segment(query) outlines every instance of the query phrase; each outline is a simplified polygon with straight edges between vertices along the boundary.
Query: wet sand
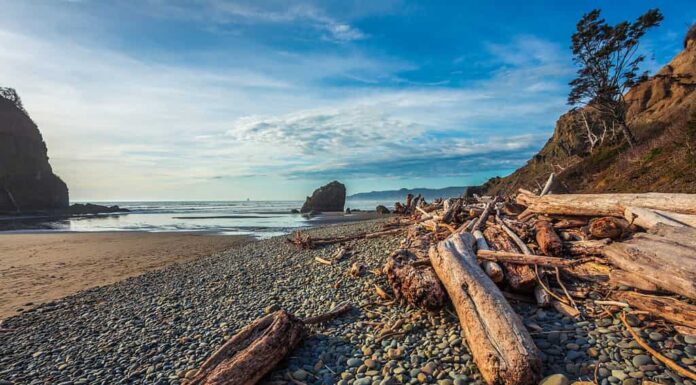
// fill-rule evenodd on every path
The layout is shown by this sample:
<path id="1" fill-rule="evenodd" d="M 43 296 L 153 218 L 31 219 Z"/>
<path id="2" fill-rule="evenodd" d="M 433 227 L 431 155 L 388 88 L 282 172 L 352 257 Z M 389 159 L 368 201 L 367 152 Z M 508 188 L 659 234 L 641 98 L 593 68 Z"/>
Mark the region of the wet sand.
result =
<path id="1" fill-rule="evenodd" d="M 228 236 L 186 233 L 104 232 L 96 233 L 46 233 L 0 234 L 0 320 L 16 314 L 19 309 L 28 309 L 40 303 L 58 299 L 85 289 L 109 284 L 156 269 L 220 252 L 250 241 L 247 236 Z"/>

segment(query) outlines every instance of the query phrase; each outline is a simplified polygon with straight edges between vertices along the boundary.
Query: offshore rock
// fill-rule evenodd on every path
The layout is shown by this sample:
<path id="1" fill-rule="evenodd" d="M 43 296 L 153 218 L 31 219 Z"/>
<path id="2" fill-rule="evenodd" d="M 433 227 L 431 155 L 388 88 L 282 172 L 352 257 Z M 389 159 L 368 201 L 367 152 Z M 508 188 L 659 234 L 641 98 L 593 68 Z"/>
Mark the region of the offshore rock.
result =
<path id="1" fill-rule="evenodd" d="M 334 181 L 315 190 L 311 197 L 307 197 L 307 198 L 301 209 L 301 213 L 305 213 L 313 211 L 324 212 L 343 212 L 346 198 L 346 190 L 345 185 L 337 181 Z"/>

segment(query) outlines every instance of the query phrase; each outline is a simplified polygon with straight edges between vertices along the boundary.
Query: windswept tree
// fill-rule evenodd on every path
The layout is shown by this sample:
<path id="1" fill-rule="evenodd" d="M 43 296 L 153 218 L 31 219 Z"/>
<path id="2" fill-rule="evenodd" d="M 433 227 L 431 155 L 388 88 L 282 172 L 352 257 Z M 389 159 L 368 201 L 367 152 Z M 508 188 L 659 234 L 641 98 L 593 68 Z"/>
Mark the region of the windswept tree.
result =
<path id="1" fill-rule="evenodd" d="M 0 87 L 0 97 L 5 99 L 11 102 L 21 111 L 26 114 L 27 113 L 23 106 L 21 99 L 19 95 L 15 89 L 7 87 Z"/>
<path id="2" fill-rule="evenodd" d="M 575 106 L 589 106 L 597 111 L 602 120 L 607 124 L 618 127 L 632 148 L 635 143 L 635 138 L 626 121 L 627 104 L 624 98 L 626 91 L 647 78 L 647 73 L 639 74 L 640 65 L 646 57 L 638 51 L 639 41 L 649 29 L 659 25 L 664 18 L 658 9 L 651 9 L 639 17 L 632 23 L 625 21 L 613 26 L 609 25 L 600 15 L 600 10 L 596 9 L 584 15 L 577 24 L 577 30 L 572 36 L 572 50 L 575 63 L 579 65 L 577 76 L 570 84 L 572 88 L 568 98 L 568 104 Z"/>

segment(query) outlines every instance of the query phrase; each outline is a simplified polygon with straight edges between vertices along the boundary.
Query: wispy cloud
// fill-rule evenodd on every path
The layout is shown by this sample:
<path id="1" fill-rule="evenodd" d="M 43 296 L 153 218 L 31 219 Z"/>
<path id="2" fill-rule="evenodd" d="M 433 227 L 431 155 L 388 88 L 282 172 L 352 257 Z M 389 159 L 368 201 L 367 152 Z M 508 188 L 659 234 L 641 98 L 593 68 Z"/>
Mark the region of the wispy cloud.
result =
<path id="1" fill-rule="evenodd" d="M 446 80 L 428 82 L 409 80 L 407 72 L 419 65 L 408 60 L 351 49 L 316 52 L 281 51 L 250 42 L 241 50 L 232 45 L 223 52 L 195 52 L 185 61 L 144 57 L 96 42 L 90 44 L 59 34 L 34 34 L 0 28 L 0 85 L 17 87 L 26 106 L 44 134 L 55 170 L 67 180 L 74 198 L 208 197 L 244 197 L 264 181 L 341 178 L 354 179 L 454 177 L 513 168 L 522 164 L 541 145 L 552 129 L 553 121 L 564 108 L 563 86 L 569 70 L 563 48 L 532 36 L 513 36 L 510 41 L 486 43 L 489 73 L 464 87 L 454 87 Z M 368 34 L 312 6 L 266 8 L 207 0 L 206 7 L 222 23 L 308 23 L 325 38 L 334 41 L 357 41 Z M 274 190 L 255 196 L 262 198 L 300 197 L 305 193 Z M 340 79 L 354 79 L 346 85 Z"/>
<path id="2" fill-rule="evenodd" d="M 322 39 L 335 42 L 347 42 L 364 39 L 368 37 L 364 32 L 353 26 L 347 21 L 340 20 L 329 15 L 315 4 L 304 2 L 283 2 L 273 3 L 254 1 L 204 0 L 193 6 L 175 3 L 163 3 L 157 2 L 157 13 L 164 6 L 171 15 L 184 18 L 195 18 L 223 25 L 278 24 L 293 25 L 299 25 L 312 28 L 320 32 L 318 36 Z"/>

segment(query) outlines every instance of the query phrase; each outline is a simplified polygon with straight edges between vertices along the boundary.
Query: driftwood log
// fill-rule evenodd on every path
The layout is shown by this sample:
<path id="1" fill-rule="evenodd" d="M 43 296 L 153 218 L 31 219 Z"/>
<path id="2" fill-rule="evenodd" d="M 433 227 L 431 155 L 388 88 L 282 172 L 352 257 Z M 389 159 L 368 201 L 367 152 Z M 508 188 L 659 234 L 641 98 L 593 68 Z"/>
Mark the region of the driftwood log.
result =
<path id="1" fill-rule="evenodd" d="M 504 273 L 502 268 L 496 261 L 492 260 L 483 260 L 481 265 L 484 271 L 493 282 L 498 283 L 502 282 L 505 278 Z M 489 246 L 483 234 L 480 230 L 474 230 L 473 235 L 477 245 L 477 249 L 482 250 L 490 250 Z"/>
<path id="2" fill-rule="evenodd" d="M 536 234 L 536 240 L 543 253 L 547 255 L 560 255 L 563 249 L 563 244 L 550 222 L 545 220 L 537 220 L 535 224 Z"/>
<path id="3" fill-rule="evenodd" d="M 610 243 L 610 239 L 604 239 L 602 240 L 597 240 L 575 241 L 564 242 L 563 245 L 564 250 L 569 254 L 574 256 L 581 255 L 602 255 L 605 247 Z"/>
<path id="4" fill-rule="evenodd" d="M 591 220 L 589 224 L 589 231 L 592 236 L 598 239 L 607 239 L 617 240 L 629 233 L 629 225 L 626 219 L 614 217 L 599 217 Z"/>
<path id="5" fill-rule="evenodd" d="M 654 235 L 667 238 L 670 241 L 688 247 L 696 249 L 696 229 L 692 228 L 680 228 L 661 224 L 657 224 L 647 232 Z"/>
<path id="6" fill-rule="evenodd" d="M 314 248 L 314 247 L 346 242 L 361 239 L 368 239 L 400 233 L 404 230 L 404 227 L 397 228 L 373 232 L 364 232 L 346 236 L 322 238 L 313 238 L 308 235 L 304 235 L 299 231 L 295 231 L 292 237 L 286 238 L 287 241 L 303 248 L 308 249 Z"/>
<path id="7" fill-rule="evenodd" d="M 502 263 L 505 270 L 505 275 L 510 286 L 514 289 L 520 291 L 528 291 L 532 290 L 536 283 L 536 277 L 534 271 L 527 265 L 522 264 Z M 517 252 L 517 248 L 507 234 L 500 228 L 496 226 L 489 226 L 485 229 L 484 234 L 489 244 L 495 251 Z"/>
<path id="8" fill-rule="evenodd" d="M 661 223 L 662 224 L 678 227 L 687 227 L 696 228 L 696 215 L 684 214 L 638 207 L 627 207 L 624 212 L 624 217 L 629 222 L 645 229 L 649 229 Z"/>
<path id="9" fill-rule="evenodd" d="M 190 385 L 254 385 L 265 375 L 269 372 L 292 350 L 296 347 L 306 333 L 306 324 L 314 324 L 324 322 L 347 312 L 353 307 L 349 304 L 344 304 L 326 314 L 302 320 L 297 318 L 283 310 L 279 310 L 260 318 L 243 328 L 229 340 L 201 365 L 197 373 L 185 384 Z"/>
<path id="10" fill-rule="evenodd" d="M 688 214 L 696 214 L 696 194 L 660 193 L 622 194 L 555 194 L 539 196 L 521 189 L 516 202 L 527 206 L 528 211 L 536 213 L 584 216 L 612 216 L 623 217 L 626 207 L 639 207 Z"/>
<path id="11" fill-rule="evenodd" d="M 623 242 L 611 244 L 604 249 L 604 253 L 611 263 L 625 271 L 642 276 L 645 280 L 654 284 L 663 289 L 673 293 L 680 294 L 692 299 L 696 299 L 696 249 L 674 241 L 673 238 L 660 236 L 656 234 L 638 233 L 630 240 Z"/>
<path id="12" fill-rule="evenodd" d="M 673 298 L 667 297 L 647 295 L 634 292 L 621 291 L 614 293 L 613 298 L 619 301 L 626 302 L 631 306 L 638 309 L 649 312 L 652 316 L 661 317 L 670 322 L 692 328 L 696 328 L 696 306 Z"/>
<path id="13" fill-rule="evenodd" d="M 446 299 L 446 295 L 444 290 L 432 267 L 422 261 L 417 262 L 415 255 L 406 250 L 401 249 L 389 256 L 384 266 L 383 271 L 394 292 L 395 299 L 399 300 L 404 299 L 410 304 L 423 309 L 430 310 L 436 310 L 442 307 Z"/>
<path id="14" fill-rule="evenodd" d="M 536 265 L 546 267 L 554 267 L 565 268 L 591 261 L 595 259 L 590 257 L 584 259 L 567 259 L 555 257 L 532 255 L 501 251 L 483 250 L 479 250 L 475 253 L 479 259 L 492 261 L 503 262 L 508 264 L 525 265 Z"/>
<path id="15" fill-rule="evenodd" d="M 610 274 L 610 283 L 614 286 L 619 286 L 621 285 L 649 292 L 656 292 L 660 289 L 656 284 L 646 280 L 640 275 L 633 273 L 628 272 L 621 270 L 613 270 Z"/>
<path id="16" fill-rule="evenodd" d="M 447 291 L 456 310 L 465 338 L 484 380 L 490 385 L 530 385 L 538 383 L 541 375 L 541 362 L 539 353 L 530 335 L 501 292 L 482 270 L 477 263 L 473 247 L 475 240 L 470 233 L 455 233 L 445 240 L 430 248 L 430 260 Z"/>

